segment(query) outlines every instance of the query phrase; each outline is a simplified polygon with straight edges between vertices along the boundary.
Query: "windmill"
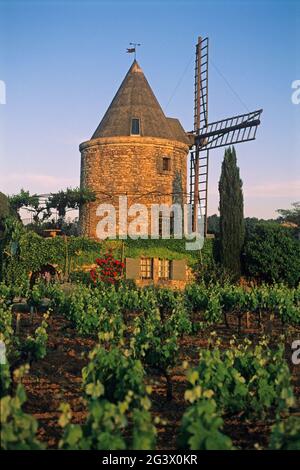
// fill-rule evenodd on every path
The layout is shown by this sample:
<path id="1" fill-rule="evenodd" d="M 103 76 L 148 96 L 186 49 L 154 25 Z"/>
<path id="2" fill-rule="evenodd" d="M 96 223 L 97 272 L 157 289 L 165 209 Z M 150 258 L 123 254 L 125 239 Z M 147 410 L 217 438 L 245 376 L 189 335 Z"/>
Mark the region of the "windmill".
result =
<path id="1" fill-rule="evenodd" d="M 207 37 L 203 39 L 199 37 L 196 46 L 195 71 L 194 108 L 194 130 L 188 134 L 191 136 L 190 157 L 190 188 L 189 201 L 192 208 L 192 227 L 194 232 L 197 232 L 199 216 L 204 220 L 204 236 L 207 236 L 207 211 L 208 185 L 209 151 L 213 149 L 229 145 L 250 141 L 255 139 L 258 126 L 259 126 L 262 109 L 244 114 L 235 116 L 210 123 L 208 121 L 208 57 L 209 41 Z"/>

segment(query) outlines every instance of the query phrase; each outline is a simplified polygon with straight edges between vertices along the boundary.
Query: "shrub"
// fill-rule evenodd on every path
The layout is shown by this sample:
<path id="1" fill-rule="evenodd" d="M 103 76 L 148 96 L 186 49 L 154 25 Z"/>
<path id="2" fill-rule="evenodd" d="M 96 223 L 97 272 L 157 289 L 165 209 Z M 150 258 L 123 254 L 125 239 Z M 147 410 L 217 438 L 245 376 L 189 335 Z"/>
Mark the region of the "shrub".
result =
<path id="1" fill-rule="evenodd" d="M 284 421 L 278 421 L 272 428 L 271 436 L 269 445 L 269 449 L 276 450 L 300 450 L 300 418 L 295 416 L 291 417 Z"/>
<path id="2" fill-rule="evenodd" d="M 232 450 L 234 449 L 230 438 L 221 432 L 223 421 L 218 411 L 216 401 L 212 398 L 213 394 L 212 390 L 204 390 L 199 386 L 192 390 L 185 391 L 185 398 L 190 405 L 185 412 L 182 419 L 179 434 L 179 444 L 180 448 L 195 450 Z"/>
<path id="3" fill-rule="evenodd" d="M 247 275 L 258 278 L 267 282 L 284 282 L 292 286 L 298 285 L 300 278 L 300 241 L 293 237 L 293 232 L 289 229 L 276 224 L 270 224 L 258 223 L 247 235 L 244 250 L 244 270 Z"/>
<path id="4" fill-rule="evenodd" d="M 194 393 L 197 388 L 213 391 L 215 400 L 220 411 L 233 413 L 242 412 L 247 417 L 251 415 L 262 416 L 268 411 L 274 410 L 277 415 L 294 405 L 294 398 L 289 369 L 284 357 L 284 348 L 280 345 L 277 350 L 271 350 L 266 341 L 262 341 L 254 347 L 248 339 L 238 345 L 231 340 L 231 349 L 223 351 L 217 348 L 210 350 L 200 350 L 199 365 L 190 371 L 188 376 L 191 387 L 190 393 Z"/>
<path id="5" fill-rule="evenodd" d="M 44 448 L 43 444 L 38 441 L 36 436 L 38 428 L 38 424 L 34 417 L 24 412 L 22 408 L 26 400 L 26 394 L 23 386 L 20 382 L 24 373 L 29 369 L 25 366 L 24 366 L 14 372 L 15 379 L 18 383 L 15 394 L 14 396 L 7 395 L 1 398 L 0 402 L 1 410 L 1 450 L 36 450 Z"/>
<path id="6" fill-rule="evenodd" d="M 90 271 L 91 278 L 95 284 L 100 283 L 98 282 L 103 282 L 107 284 L 114 284 L 121 278 L 123 271 L 124 267 L 124 263 L 118 260 L 113 257 L 112 250 L 110 250 L 102 256 L 94 261 L 98 266 Z"/>

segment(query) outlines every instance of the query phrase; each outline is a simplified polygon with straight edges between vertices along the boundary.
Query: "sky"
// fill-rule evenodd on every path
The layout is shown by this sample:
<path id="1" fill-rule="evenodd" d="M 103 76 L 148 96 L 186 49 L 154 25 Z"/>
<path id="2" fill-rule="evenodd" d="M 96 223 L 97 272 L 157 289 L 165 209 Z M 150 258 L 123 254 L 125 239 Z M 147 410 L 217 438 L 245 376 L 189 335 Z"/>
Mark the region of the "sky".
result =
<path id="1" fill-rule="evenodd" d="M 184 1 L 85 1 L 81 0 L 59 1 L 28 1 L 0 0 L 0 191 L 9 194 L 17 193 L 22 188 L 41 194 L 79 185 L 80 163 L 79 143 L 90 139 L 129 68 L 133 58 L 125 52 L 130 42 L 140 42 L 137 59 L 166 115 L 179 118 L 186 131 L 193 129 L 193 84 L 195 44 L 199 35 L 209 37 L 209 122 L 258 109 L 263 108 L 262 123 L 258 131 L 256 141 L 237 145 L 236 150 L 243 184 L 246 216 L 265 218 L 276 217 L 276 209 L 289 207 L 292 202 L 300 200 L 300 104 L 292 103 L 292 83 L 300 78 L 300 0 L 286 0 L 250 1 L 238 0 Z M 216 213 L 218 209 L 218 185 L 224 149 L 210 151 L 208 214 Z"/>

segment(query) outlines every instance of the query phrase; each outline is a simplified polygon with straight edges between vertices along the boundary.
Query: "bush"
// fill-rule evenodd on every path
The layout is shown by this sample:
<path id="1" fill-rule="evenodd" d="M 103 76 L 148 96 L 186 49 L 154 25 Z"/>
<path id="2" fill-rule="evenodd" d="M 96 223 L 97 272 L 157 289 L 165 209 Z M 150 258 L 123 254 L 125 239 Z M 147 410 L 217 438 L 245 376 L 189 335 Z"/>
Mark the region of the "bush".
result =
<path id="1" fill-rule="evenodd" d="M 100 243 L 81 237 L 70 237 L 66 239 L 62 237 L 48 238 L 43 238 L 33 232 L 22 231 L 15 242 L 9 241 L 7 251 L 11 251 L 12 243 L 17 243 L 17 253 L 6 259 L 5 271 L 3 276 L 6 281 L 13 284 L 19 284 L 27 280 L 30 272 L 36 272 L 40 270 L 42 266 L 49 264 L 54 264 L 58 270 L 67 273 L 78 265 L 82 264 L 89 260 L 89 255 L 92 254 L 92 260 L 94 260 L 95 255 L 99 250 Z"/>
<path id="2" fill-rule="evenodd" d="M 180 448 L 184 449 L 188 448 L 192 450 L 232 450 L 234 449 L 230 438 L 222 433 L 221 431 L 223 424 L 223 419 L 219 416 L 216 403 L 211 397 L 204 397 L 191 405 L 186 411 L 183 416 L 180 429 L 179 440 L 179 444 Z"/>
<path id="3" fill-rule="evenodd" d="M 145 395 L 144 376 L 144 370 L 141 362 L 125 355 L 119 348 L 112 348 L 108 351 L 98 344 L 89 355 L 90 362 L 87 366 L 83 368 L 82 374 L 85 391 L 88 396 L 93 396 L 94 389 L 100 386 L 103 390 L 102 394 L 104 398 L 114 403 L 124 400 L 129 390 L 133 392 L 135 399 Z"/>
<path id="4" fill-rule="evenodd" d="M 37 439 L 38 423 L 34 417 L 24 412 L 23 407 L 27 399 L 24 387 L 21 383 L 22 377 L 28 370 L 28 366 L 24 366 L 14 371 L 14 378 L 17 383 L 15 394 L 3 396 L 0 401 L 0 405 L 1 411 L 0 415 L 1 419 L 1 450 L 39 450 L 44 449 L 44 445 Z"/>
<path id="5" fill-rule="evenodd" d="M 258 223 L 250 232 L 248 231 L 244 248 L 244 268 L 245 272 L 248 276 L 255 277 L 267 282 L 284 282 L 291 286 L 296 286 L 300 280 L 300 241 L 293 237 L 293 231 L 277 224 L 262 224 Z"/>
<path id="6" fill-rule="evenodd" d="M 95 261 L 97 267 L 92 269 L 90 272 L 91 277 L 95 285 L 99 283 L 111 284 L 115 284 L 122 276 L 124 267 L 124 263 L 119 260 L 114 258 L 113 254 L 111 249 L 100 258 L 98 257 Z"/>
<path id="7" fill-rule="evenodd" d="M 290 416 L 287 420 L 276 422 L 274 426 L 272 427 L 272 431 L 270 440 L 269 449 L 274 450 L 300 450 L 300 418 L 296 416 Z"/>
<path id="8" fill-rule="evenodd" d="M 284 357 L 284 347 L 280 345 L 276 351 L 269 348 L 267 341 L 262 341 L 254 347 L 249 340 L 244 340 L 244 343 L 236 344 L 234 340 L 230 340 L 231 349 L 223 351 L 215 347 L 211 350 L 201 350 L 198 366 L 188 372 L 188 379 L 190 383 L 190 389 L 186 392 L 186 396 L 192 396 L 199 390 L 211 390 L 219 411 L 223 413 L 240 413 L 240 417 L 258 416 L 262 417 L 271 411 L 277 415 L 293 406 L 295 402 L 291 382 L 289 369 Z"/>

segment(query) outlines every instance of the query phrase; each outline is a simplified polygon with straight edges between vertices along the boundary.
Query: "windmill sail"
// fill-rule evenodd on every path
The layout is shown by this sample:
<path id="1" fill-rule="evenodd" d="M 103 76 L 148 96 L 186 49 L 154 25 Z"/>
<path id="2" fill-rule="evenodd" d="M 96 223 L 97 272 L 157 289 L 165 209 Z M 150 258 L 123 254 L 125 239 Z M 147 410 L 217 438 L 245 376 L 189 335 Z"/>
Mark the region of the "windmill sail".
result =
<path id="1" fill-rule="evenodd" d="M 188 134 L 193 138 L 190 148 L 190 170 L 189 201 L 192 208 L 193 217 L 192 226 L 194 232 L 197 231 L 198 223 L 201 218 L 204 228 L 204 236 L 207 232 L 208 173 L 209 155 L 209 150 L 229 145 L 250 141 L 255 139 L 258 126 L 260 125 L 261 109 L 256 111 L 243 114 L 210 123 L 208 123 L 208 38 L 203 39 L 199 36 L 196 48 L 195 68 L 194 121 L 194 131 Z"/>

